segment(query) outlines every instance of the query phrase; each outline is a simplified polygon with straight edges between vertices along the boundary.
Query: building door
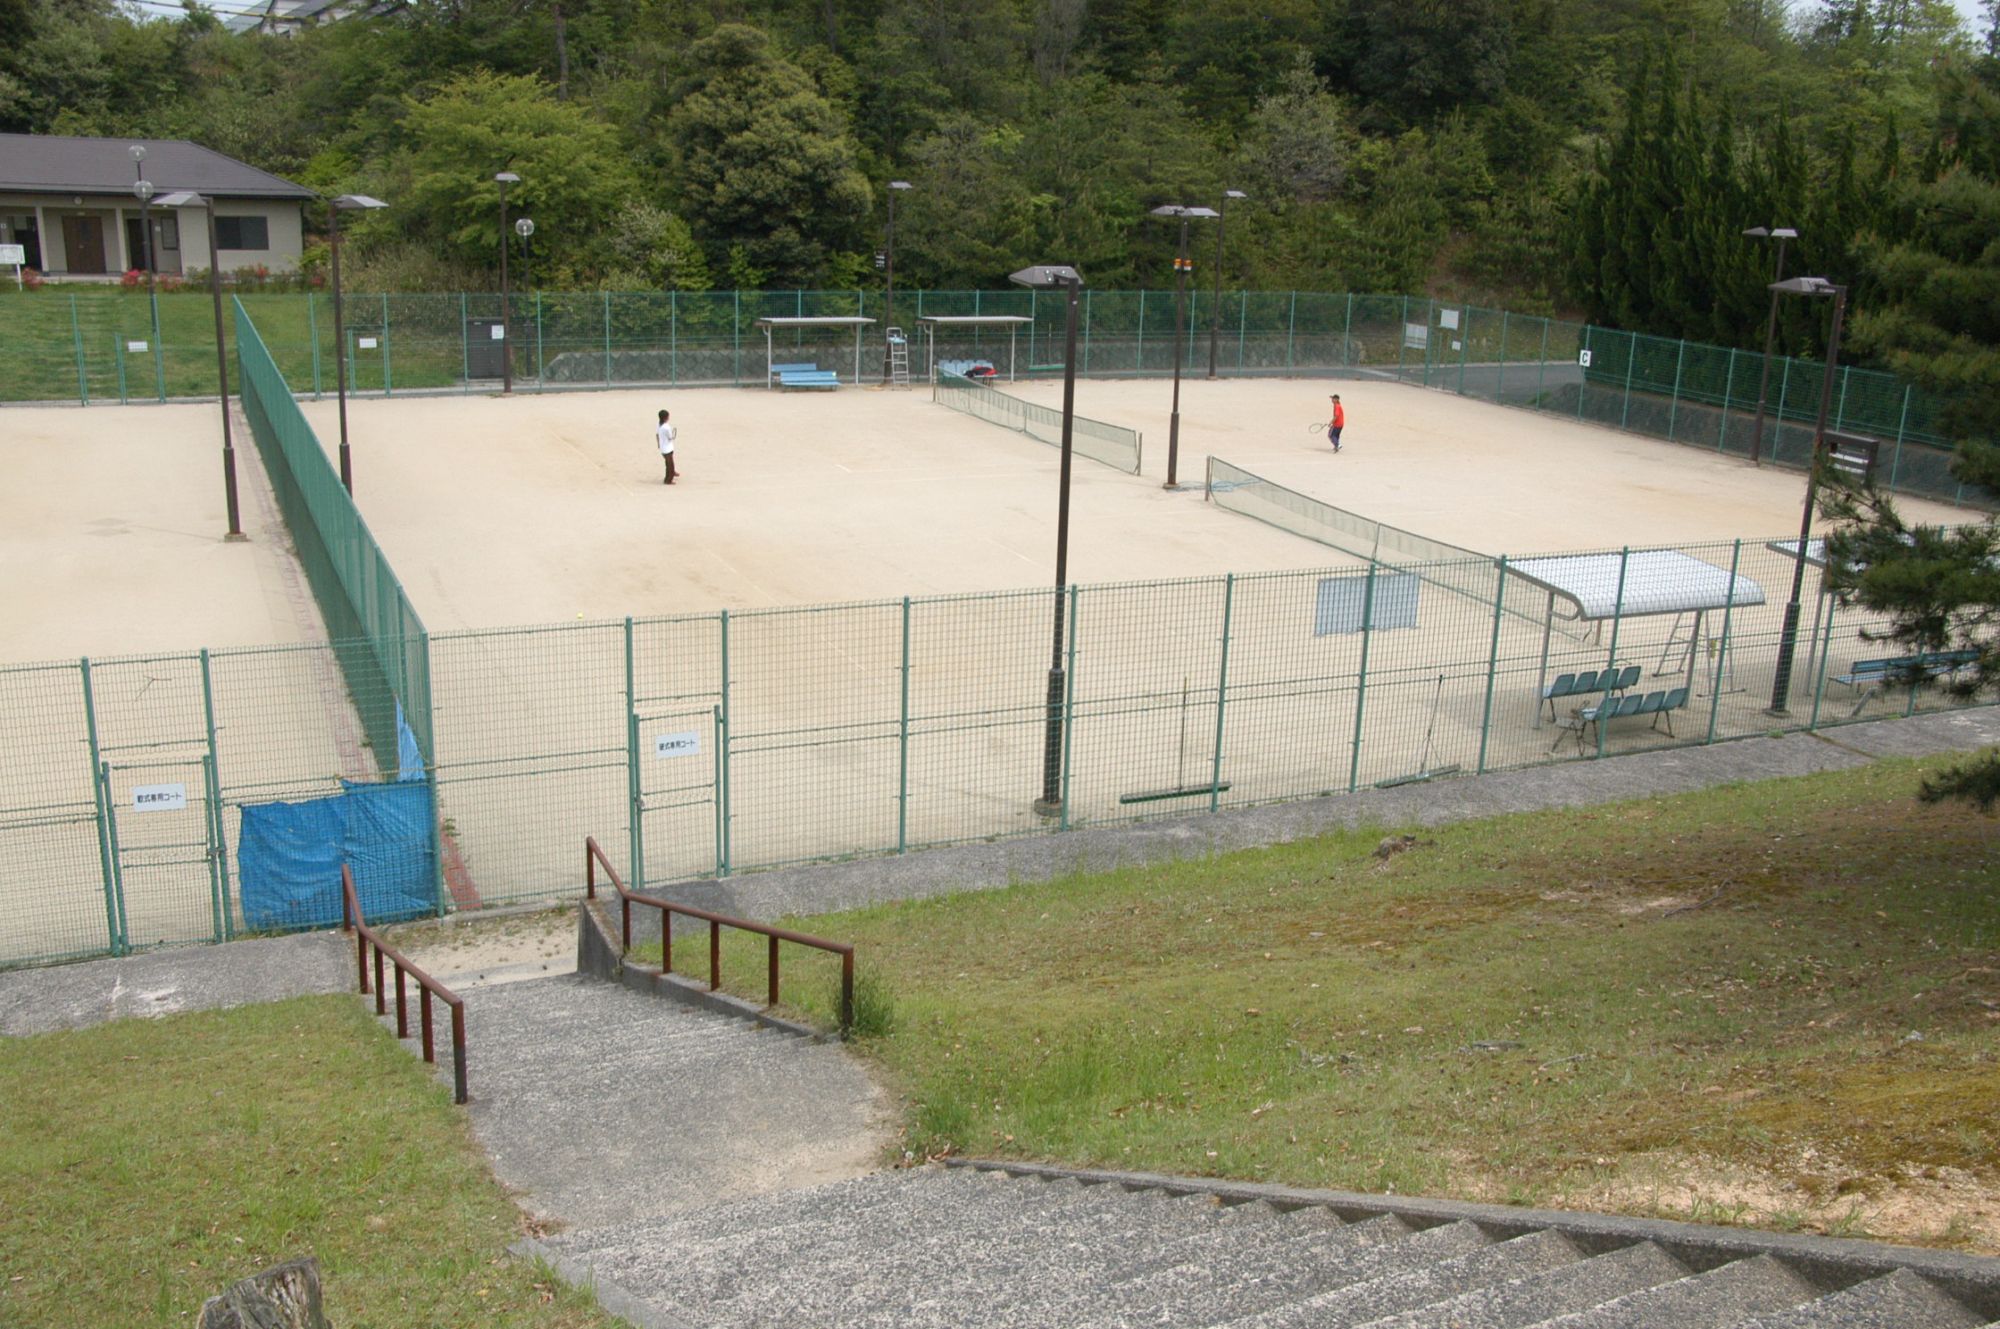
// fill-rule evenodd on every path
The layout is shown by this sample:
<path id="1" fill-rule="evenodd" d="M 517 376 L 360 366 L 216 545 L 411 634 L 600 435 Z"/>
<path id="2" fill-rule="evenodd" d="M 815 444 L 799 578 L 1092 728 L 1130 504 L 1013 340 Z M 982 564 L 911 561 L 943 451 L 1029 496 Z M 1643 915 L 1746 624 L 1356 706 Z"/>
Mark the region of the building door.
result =
<path id="1" fill-rule="evenodd" d="M 94 214 L 71 214 L 61 218 L 65 252 L 65 271 L 75 274 L 101 274 L 106 272 L 104 248 L 104 227 L 102 217 Z"/>

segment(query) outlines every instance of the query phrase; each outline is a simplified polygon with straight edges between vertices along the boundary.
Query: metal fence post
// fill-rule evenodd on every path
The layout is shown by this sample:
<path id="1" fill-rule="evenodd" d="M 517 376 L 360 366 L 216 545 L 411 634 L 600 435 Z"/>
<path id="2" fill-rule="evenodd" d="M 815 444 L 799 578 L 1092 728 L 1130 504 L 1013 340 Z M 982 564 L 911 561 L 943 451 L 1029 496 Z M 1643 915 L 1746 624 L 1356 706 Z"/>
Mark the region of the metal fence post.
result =
<path id="1" fill-rule="evenodd" d="M 424 718 L 424 740 L 418 749 L 418 757 L 424 758 L 424 779 L 430 783 L 430 888 L 438 904 L 438 918 L 446 914 L 446 882 L 444 878 L 444 778 L 438 762 L 438 712 L 430 687 L 430 629 L 416 633 L 416 657 L 424 662 L 424 685 L 420 696 L 416 687 L 409 687 L 408 670 L 403 676 L 409 696 L 404 701 L 404 724 L 412 724 L 412 710 Z"/>
<path id="2" fill-rule="evenodd" d="M 1779 399 L 1773 413 L 1771 457 L 1774 462 L 1778 459 L 1778 454 L 1782 441 L 1785 404 L 1787 399 L 1791 365 L 1791 357 L 1783 357 L 1780 362 L 1781 367 Z"/>
<path id="3" fill-rule="evenodd" d="M 1538 366 L 1536 397 L 1536 409 L 1545 409 L 1544 397 L 1548 359 L 1548 345 L 1550 329 L 1553 320 L 1544 315 L 1541 320 L 1543 325 L 1540 356 Z M 1579 400 L 1582 393 L 1580 387 Z"/>
<path id="4" fill-rule="evenodd" d="M 721 802 L 721 860 L 717 876 L 728 876 L 732 866 L 733 811 L 731 805 L 731 751 L 732 720 L 730 704 L 729 629 L 729 610 L 718 611 L 720 681 L 719 692 L 723 739 L 720 752 L 721 780 L 719 791 Z"/>
<path id="5" fill-rule="evenodd" d="M 1090 361 L 1092 320 L 1091 319 L 1093 291 L 1087 288 L 1083 292 L 1084 297 L 1083 316 L 1083 344 L 1080 373 L 1088 376 Z"/>
<path id="6" fill-rule="evenodd" d="M 1245 345 L 1247 334 L 1247 290 L 1239 290 L 1239 339 L 1237 368 L 1240 374 L 1245 366 Z"/>
<path id="7" fill-rule="evenodd" d="M 1286 340 L 1286 369 L 1291 370 L 1294 366 L 1297 292 L 1292 290 L 1289 294 L 1288 317 Z M 1349 300 L 1349 315 L 1351 320 L 1351 294 Z"/>
<path id="8" fill-rule="evenodd" d="M 674 290 L 669 292 L 670 300 L 670 383 L 678 385 L 678 291 Z"/>
<path id="9" fill-rule="evenodd" d="M 897 854 L 907 851 L 907 821 L 909 786 L 908 776 L 910 713 L 911 621 L 911 597 L 904 596 L 901 607 L 901 652 L 899 717 Z"/>
<path id="10" fill-rule="evenodd" d="M 1623 595 L 1629 563 L 1629 545 L 1621 550 L 1621 562 L 1614 606 L 1613 626 L 1607 656 L 1607 666 L 1616 669 L 1617 651 L 1623 613 Z M 1604 711 L 1600 708 L 1598 724 L 1596 757 L 1602 758 L 1608 727 L 1604 717 Z"/>
<path id="11" fill-rule="evenodd" d="M 314 401 L 320 400 L 322 395 L 322 375 L 320 342 L 317 331 L 316 310 L 316 302 L 313 293 L 307 292 L 308 331 L 311 348 L 311 357 Z"/>
<path id="12" fill-rule="evenodd" d="M 715 873 L 719 878 L 724 872 L 723 821 L 723 802 L 721 791 L 723 779 L 722 757 L 726 736 L 720 705 L 712 706 L 711 797 L 714 814 L 714 830 Z"/>
<path id="13" fill-rule="evenodd" d="M 1398 345 L 1397 377 L 1400 381 L 1403 376 L 1406 356 L 1409 296 L 1405 295 L 1403 299 L 1396 340 Z"/>
<path id="14" fill-rule="evenodd" d="M 383 377 L 383 391 L 385 396 L 393 395 L 393 385 L 390 318 L 388 295 L 384 293 L 381 298 L 381 323 L 382 327 L 381 342 Z"/>
<path id="15" fill-rule="evenodd" d="M 1743 541 L 1739 537 L 1734 543 L 1724 608 L 1723 627 L 1714 670 L 1711 679 L 1711 711 L 1706 740 L 1709 744 L 1714 742 L 1718 721 L 1722 682 L 1726 672 L 1728 652 L 1731 648 L 1731 631 L 1734 597 Z"/>
<path id="16" fill-rule="evenodd" d="M 1730 407 L 1733 397 L 1734 370 L 1738 353 L 1736 348 L 1730 348 L 1728 354 L 1728 369 L 1726 374 L 1717 445 L 1717 451 L 1726 451 L 1727 421 Z"/>
<path id="17" fill-rule="evenodd" d="M 1891 460 L 1889 486 L 1891 490 L 1895 490 L 1900 464 L 1900 455 L 1906 429 L 1913 385 L 1906 385 L 1901 408 Z"/>
<path id="18" fill-rule="evenodd" d="M 1371 557 L 1365 586 L 1362 625 L 1362 644 L 1356 690 L 1354 728 L 1352 741 L 1348 793 L 1353 793 L 1358 787 L 1358 774 L 1362 743 L 1367 669 L 1369 651 L 1372 639 L 1372 610 L 1377 571 L 1380 565 Z"/>
<path id="19" fill-rule="evenodd" d="M 1146 292 L 1142 286 L 1138 294 L 1137 348 L 1133 368 L 1135 372 L 1142 372 L 1144 368 L 1143 357 Z"/>
<path id="20" fill-rule="evenodd" d="M 606 291 L 602 294 L 601 309 L 601 319 L 605 382 L 608 388 L 613 382 L 610 292 Z"/>
<path id="21" fill-rule="evenodd" d="M 213 940 L 219 943 L 227 939 L 233 932 L 231 911 L 227 908 L 228 890 L 228 871 L 220 805 L 220 785 L 210 653 L 204 647 L 199 654 L 206 747 L 205 773 L 209 782 L 208 797 L 210 841 L 211 898 L 213 914 Z"/>
<path id="22" fill-rule="evenodd" d="M 1483 706 L 1480 745 L 1477 763 L 1477 774 L 1485 774 L 1491 728 L 1492 711 L 1497 675 L 1497 662 L 1503 616 L 1504 591 L 1506 586 L 1508 557 L 1504 555 L 1498 559 L 1494 615 L 1489 654 L 1487 681 Z"/>
<path id="23" fill-rule="evenodd" d="M 643 806 L 639 729 L 636 700 L 636 683 L 633 618 L 627 615 L 623 621 L 624 673 L 628 800 L 628 851 L 634 882 L 633 889 L 643 889 L 645 882 Z"/>
<path id="24" fill-rule="evenodd" d="M 93 793 L 96 813 L 96 825 L 107 926 L 107 948 L 113 955 L 121 951 L 112 850 L 109 792 L 105 779 L 94 699 L 91 665 L 88 657 L 82 657 L 79 662 Z"/>
<path id="25" fill-rule="evenodd" d="M 1345 313 L 1340 351 L 1340 362 L 1343 367 L 1352 367 L 1353 360 L 1350 354 L 1353 307 L 1354 297 L 1352 292 L 1347 292 L 1345 302 Z M 1294 309 L 1297 294 L 1293 292 Z"/>
<path id="26" fill-rule="evenodd" d="M 471 381 L 469 367 L 469 318 L 468 297 L 463 291 L 460 295 L 461 309 L 459 323 L 461 334 L 461 383 L 469 387 Z"/>
<path id="27" fill-rule="evenodd" d="M 1584 404 L 1589 382 L 1589 366 L 1583 364 L 1579 356 L 1579 391 L 1577 401 L 1577 419 L 1582 420 L 1584 413 Z M 1585 324 L 1583 331 L 1583 351 L 1588 352 L 1593 350 L 1591 343 L 1594 326 Z"/>
<path id="28" fill-rule="evenodd" d="M 1623 407 L 1621 413 L 1621 429 L 1628 427 L 1632 383 L 1636 368 L 1638 338 L 1636 334 L 1626 333 L 1627 372 L 1625 383 Z"/>
<path id="29" fill-rule="evenodd" d="M 1675 382 L 1670 402 L 1669 426 L 1667 433 L 1667 441 L 1677 441 L 1676 433 L 1687 342 L 1684 337 L 1678 344 Z"/>
<path id="30" fill-rule="evenodd" d="M 76 297 L 73 293 L 69 298 L 80 405 L 89 406 L 89 397 L 85 351 L 77 313 Z"/>
<path id="31" fill-rule="evenodd" d="M 544 352 L 543 347 L 543 293 L 538 289 L 534 294 L 537 392 L 546 391 Z"/>
<path id="32" fill-rule="evenodd" d="M 1231 573 L 1225 578 L 1216 699 L 1216 720 L 1212 758 L 1210 800 L 1210 811 L 1214 813 L 1219 807 L 1225 728 L 1226 701 L 1235 575 Z"/>
<path id="33" fill-rule="evenodd" d="M 733 355 L 732 366 L 732 383 L 736 386 L 741 386 L 741 289 L 733 291 L 733 313 L 732 336 Z"/>
<path id="34" fill-rule="evenodd" d="M 1502 327 L 1499 342 L 1499 355 L 1492 401 L 1498 403 L 1504 400 L 1504 375 L 1507 359 L 1510 317 L 1508 311 L 1502 309 Z"/>
<path id="35" fill-rule="evenodd" d="M 116 365 L 119 401 L 121 405 L 128 404 L 124 342 L 122 335 L 114 332 L 114 356 Z"/>
<path id="36" fill-rule="evenodd" d="M 1848 396 L 1853 369 L 1852 365 L 1840 367 L 1841 385 L 1838 405 L 1836 409 L 1833 428 L 1837 431 L 1845 430 L 1845 407 Z"/>
<path id="37" fill-rule="evenodd" d="M 1061 802 L 1058 830 L 1067 831 L 1073 824 L 1071 810 L 1073 783 L 1073 753 L 1075 729 L 1075 695 L 1077 684 L 1076 659 L 1078 647 L 1079 607 L 1080 595 L 1078 586 L 1072 582 L 1068 589 L 1068 617 L 1069 629 L 1065 667 L 1063 710 L 1063 736 Z"/>
<path id="38" fill-rule="evenodd" d="M 161 333 L 156 289 L 149 289 L 149 302 L 152 338 L 152 348 L 155 365 L 157 397 L 163 404 L 166 400 L 164 373 L 164 351 L 161 341 Z"/>

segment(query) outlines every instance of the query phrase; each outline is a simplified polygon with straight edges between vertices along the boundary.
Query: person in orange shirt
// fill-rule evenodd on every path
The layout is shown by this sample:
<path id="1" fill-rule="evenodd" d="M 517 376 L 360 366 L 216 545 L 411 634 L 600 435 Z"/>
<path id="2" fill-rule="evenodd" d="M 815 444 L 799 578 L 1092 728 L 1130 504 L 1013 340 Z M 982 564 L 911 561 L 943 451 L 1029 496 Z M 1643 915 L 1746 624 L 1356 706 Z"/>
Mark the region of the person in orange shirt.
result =
<path id="1" fill-rule="evenodd" d="M 1345 412 L 1338 394 L 1331 395 L 1332 411 L 1327 431 L 1327 436 L 1337 454 L 1341 449 L 1341 436 L 1345 421 Z"/>

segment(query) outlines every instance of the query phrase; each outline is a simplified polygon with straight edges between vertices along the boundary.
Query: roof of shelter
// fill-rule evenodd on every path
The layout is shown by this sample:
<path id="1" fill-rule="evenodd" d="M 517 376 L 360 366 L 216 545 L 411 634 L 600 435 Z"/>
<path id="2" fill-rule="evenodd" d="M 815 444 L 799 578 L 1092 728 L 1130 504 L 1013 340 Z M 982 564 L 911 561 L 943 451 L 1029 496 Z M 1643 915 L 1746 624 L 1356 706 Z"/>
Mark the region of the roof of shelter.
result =
<path id="1" fill-rule="evenodd" d="M 1732 573 L 1676 550 L 1657 549 L 1521 559 L 1508 562 L 1506 571 L 1571 602 L 1578 611 L 1570 617 L 1591 621 L 1615 617 L 1692 612 L 1725 607 L 1764 604 L 1765 596 L 1761 585 L 1740 575 Z"/>
<path id="2" fill-rule="evenodd" d="M 311 190 L 189 141 L 16 134 L 0 134 L 0 191 L 35 193 L 114 194 L 131 199 L 134 182 L 142 177 L 153 185 L 155 193 L 186 190 L 223 197 L 309 200 L 317 196 Z M 137 143 L 148 149 L 145 161 L 135 164 L 128 149 Z"/>
<path id="3" fill-rule="evenodd" d="M 775 327 L 858 326 L 874 324 L 877 320 L 871 317 L 853 316 L 769 316 L 756 319 L 757 325 Z"/>
<path id="4" fill-rule="evenodd" d="M 944 325 L 999 325 L 1031 323 L 1035 320 L 1028 316 L 1008 315 L 918 315 L 917 322 Z"/>

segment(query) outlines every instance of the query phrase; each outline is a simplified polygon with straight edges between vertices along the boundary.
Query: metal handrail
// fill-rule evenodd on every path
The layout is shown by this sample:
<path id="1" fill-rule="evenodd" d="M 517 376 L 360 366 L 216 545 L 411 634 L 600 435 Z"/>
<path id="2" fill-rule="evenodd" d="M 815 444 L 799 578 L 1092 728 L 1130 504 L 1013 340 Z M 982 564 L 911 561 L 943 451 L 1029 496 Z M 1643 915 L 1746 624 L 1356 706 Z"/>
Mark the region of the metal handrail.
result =
<path id="1" fill-rule="evenodd" d="M 621 950 L 628 953 L 631 947 L 631 908 L 634 903 L 660 910 L 662 927 L 662 972 L 672 972 L 672 918 L 677 913 L 709 922 L 709 991 L 720 988 L 720 930 L 725 925 L 768 938 L 768 976 L 767 1005 L 776 1006 L 780 998 L 779 941 L 786 941 L 836 954 L 843 960 L 839 1028 L 844 1038 L 853 1026 L 854 946 L 761 923 L 629 891 L 593 836 L 585 838 L 586 898 L 596 900 L 597 868 L 601 864 L 612 887 L 617 891 L 621 906 Z"/>
<path id="2" fill-rule="evenodd" d="M 377 1015 L 386 1015 L 384 956 L 395 968 L 397 1032 L 399 1038 L 409 1037 L 405 973 L 413 977 L 419 986 L 422 1053 L 425 1063 L 436 1064 L 433 1037 L 432 1002 L 433 994 L 451 1009 L 455 1094 L 454 1102 L 462 1105 L 468 1101 L 464 1000 L 386 943 L 364 918 L 350 867 L 343 862 L 341 869 L 343 898 L 343 930 L 357 934 L 357 964 L 360 993 L 370 993 L 368 952 L 374 948 L 374 991 Z"/>

